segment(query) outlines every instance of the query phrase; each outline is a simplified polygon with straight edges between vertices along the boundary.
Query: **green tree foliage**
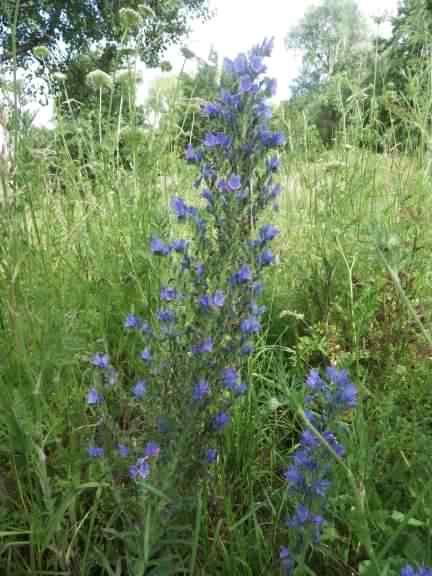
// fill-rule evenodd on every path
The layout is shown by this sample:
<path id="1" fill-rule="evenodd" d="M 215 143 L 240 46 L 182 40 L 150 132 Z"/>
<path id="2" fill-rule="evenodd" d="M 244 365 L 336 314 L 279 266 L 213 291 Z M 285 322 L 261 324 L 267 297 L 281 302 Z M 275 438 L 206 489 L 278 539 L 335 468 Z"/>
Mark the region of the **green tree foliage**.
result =
<path id="1" fill-rule="evenodd" d="M 328 145 L 333 142 L 339 123 L 343 115 L 343 103 L 350 95 L 351 74 L 358 74 L 363 67 L 370 44 L 367 24 L 354 0 L 324 0 L 321 5 L 308 9 L 299 24 L 288 33 L 285 40 L 286 49 L 302 51 L 302 64 L 300 74 L 293 82 L 292 90 L 293 98 L 297 100 L 295 108 L 304 111 L 309 122 L 317 127 L 323 143 Z"/>
<path id="2" fill-rule="evenodd" d="M 368 40 L 368 31 L 365 19 L 360 12 L 355 0 L 324 0 L 319 6 L 308 9 L 299 24 L 290 31 L 286 37 L 285 42 L 287 48 L 301 50 L 303 55 L 301 73 L 294 83 L 293 91 L 294 95 L 307 93 L 319 87 L 330 79 L 337 73 L 342 71 L 353 65 L 363 51 Z"/>
<path id="3" fill-rule="evenodd" d="M 16 43 L 18 64 L 25 67 L 33 61 L 33 48 L 42 45 L 49 49 L 49 61 L 58 65 L 67 65 L 96 44 L 102 43 L 109 50 L 118 45 L 124 33 L 121 18 L 121 9 L 132 9 L 141 15 L 142 20 L 139 27 L 138 42 L 139 55 L 143 61 L 150 65 L 157 65 L 163 52 L 168 45 L 179 41 L 188 32 L 188 24 L 192 18 L 207 18 L 209 14 L 207 0 L 121 0 L 85 0 L 79 1 L 58 0 L 0 0 L 0 66 L 12 59 L 12 37 L 11 32 L 16 21 Z"/>

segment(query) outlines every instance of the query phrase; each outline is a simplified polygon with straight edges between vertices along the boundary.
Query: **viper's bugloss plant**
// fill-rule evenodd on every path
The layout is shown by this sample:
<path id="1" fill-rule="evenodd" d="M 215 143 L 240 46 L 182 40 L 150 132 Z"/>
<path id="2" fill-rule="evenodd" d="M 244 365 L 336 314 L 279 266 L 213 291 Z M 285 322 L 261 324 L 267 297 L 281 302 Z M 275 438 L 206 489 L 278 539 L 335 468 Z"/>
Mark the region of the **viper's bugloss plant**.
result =
<path id="1" fill-rule="evenodd" d="M 231 420 L 233 404 L 247 392 L 246 373 L 248 357 L 254 351 L 256 338 L 262 329 L 262 318 L 265 308 L 258 301 L 263 288 L 262 278 L 264 270 L 274 263 L 274 255 L 269 245 L 279 232 L 272 224 L 258 225 L 258 216 L 268 205 L 275 205 L 281 189 L 275 178 L 281 161 L 273 151 L 285 143 L 284 135 L 269 128 L 272 111 L 267 99 L 275 93 L 276 82 L 266 76 L 265 58 L 271 55 L 274 40 L 266 40 L 246 54 L 225 62 L 219 99 L 204 105 L 202 111 L 208 122 L 208 130 L 200 147 L 187 146 L 184 159 L 196 167 L 198 173 L 193 185 L 201 197 L 197 206 L 189 205 L 183 197 L 175 196 L 171 202 L 173 216 L 184 231 L 179 238 L 151 237 L 149 246 L 153 257 L 161 260 L 160 301 L 157 310 L 147 310 L 144 318 L 135 314 L 126 316 L 124 328 L 130 335 L 130 358 L 117 374 L 107 355 L 94 355 L 92 362 L 103 376 L 87 392 L 87 403 L 96 420 L 96 432 L 89 454 L 93 457 L 112 454 L 122 459 L 121 466 L 128 466 L 130 479 L 147 479 L 152 471 L 151 455 L 145 449 L 150 440 L 160 446 L 160 461 L 169 461 L 174 454 L 184 479 L 196 478 L 205 467 L 217 460 L 220 435 Z M 111 445 L 99 446 L 97 430 L 109 424 Z"/>
<path id="2" fill-rule="evenodd" d="M 311 370 L 305 382 L 306 393 L 303 414 L 305 426 L 300 436 L 299 444 L 291 456 L 291 462 L 283 475 L 287 482 L 290 501 L 295 503 L 294 513 L 287 519 L 286 524 L 289 529 L 289 546 L 280 548 L 280 559 L 284 576 L 293 575 L 297 566 L 302 566 L 309 548 L 319 543 L 323 526 L 325 522 L 325 515 L 329 488 L 330 490 L 333 465 L 336 460 L 344 457 L 345 449 L 339 438 L 344 432 L 343 416 L 357 405 L 357 389 L 350 380 L 346 371 L 332 366 L 327 368 L 324 379 L 317 370 Z"/>

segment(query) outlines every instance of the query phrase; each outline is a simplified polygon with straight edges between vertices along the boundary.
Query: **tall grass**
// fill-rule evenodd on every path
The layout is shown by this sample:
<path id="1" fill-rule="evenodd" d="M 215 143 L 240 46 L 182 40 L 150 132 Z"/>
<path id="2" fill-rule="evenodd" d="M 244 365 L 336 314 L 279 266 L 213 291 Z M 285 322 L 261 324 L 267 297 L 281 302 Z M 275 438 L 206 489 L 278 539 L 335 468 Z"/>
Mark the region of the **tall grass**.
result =
<path id="1" fill-rule="evenodd" d="M 174 502 L 168 477 L 133 496 L 122 491 L 83 458 L 82 432 L 92 425 L 82 406 L 88 380 L 88 357 L 96 350 L 108 349 L 119 359 L 128 349 L 121 326 L 125 315 L 137 306 L 155 307 L 160 271 L 146 249 L 151 235 L 176 226 L 165 214 L 171 192 L 192 190 L 192 174 L 179 159 L 175 143 L 175 105 L 173 101 L 166 132 L 150 128 L 131 144 L 125 164 L 119 162 L 119 135 L 128 131 L 106 117 L 96 131 L 82 118 L 59 120 L 46 142 L 37 143 L 33 130 L 16 132 L 16 205 L 2 208 L 0 258 L 0 347 L 3 352 L 0 370 L 0 539 L 0 573 L 8 575 L 190 574 L 255 575 L 280 573 L 279 548 L 286 543 L 285 516 L 293 509 L 282 474 L 299 438 L 304 376 L 310 367 L 332 363 L 348 368 L 360 391 L 361 403 L 350 421 L 346 463 L 338 467 L 329 505 L 331 512 L 322 540 L 309 559 L 305 574 L 347 574 L 397 575 L 406 561 L 432 563 L 431 409 L 432 405 L 430 368 L 431 236 L 428 220 L 432 212 L 428 161 L 423 154 L 376 154 L 358 146 L 358 132 L 345 131 L 332 149 L 297 153 L 294 142 L 283 157 L 284 190 L 278 215 L 280 267 L 268 273 L 266 334 L 249 365 L 250 391 L 225 435 L 222 458 L 208 479 L 197 486 L 195 498 Z M 429 103 L 421 99 L 405 121 L 419 122 Z M 139 508 L 142 524 L 130 522 Z M 171 509 L 171 523 L 160 517 Z"/>

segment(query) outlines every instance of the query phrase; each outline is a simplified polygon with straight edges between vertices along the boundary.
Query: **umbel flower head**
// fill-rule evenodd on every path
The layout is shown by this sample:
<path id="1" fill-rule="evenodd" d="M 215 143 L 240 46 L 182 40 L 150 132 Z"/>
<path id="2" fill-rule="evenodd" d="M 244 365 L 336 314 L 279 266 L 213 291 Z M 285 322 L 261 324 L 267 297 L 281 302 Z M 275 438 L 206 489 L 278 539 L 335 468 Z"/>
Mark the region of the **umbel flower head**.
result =
<path id="1" fill-rule="evenodd" d="M 131 30 L 138 28 L 143 24 L 143 19 L 142 15 L 138 12 L 128 7 L 124 7 L 119 10 L 119 15 L 121 24 L 124 29 Z"/>
<path id="2" fill-rule="evenodd" d="M 93 88 L 100 90 L 105 88 L 111 90 L 113 87 L 113 81 L 110 75 L 99 69 L 97 69 L 92 71 L 87 74 L 86 79 L 87 84 Z"/>

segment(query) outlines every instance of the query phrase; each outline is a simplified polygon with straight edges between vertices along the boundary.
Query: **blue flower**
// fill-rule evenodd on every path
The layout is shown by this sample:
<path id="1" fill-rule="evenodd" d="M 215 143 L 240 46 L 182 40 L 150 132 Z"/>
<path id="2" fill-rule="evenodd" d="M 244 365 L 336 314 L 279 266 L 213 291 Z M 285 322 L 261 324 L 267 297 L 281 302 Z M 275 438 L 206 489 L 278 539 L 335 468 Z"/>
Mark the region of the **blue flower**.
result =
<path id="1" fill-rule="evenodd" d="M 279 234 L 280 230 L 271 224 L 266 224 L 268 225 L 263 225 L 259 230 L 259 236 L 261 240 L 263 243 L 271 241 Z"/>
<path id="2" fill-rule="evenodd" d="M 119 454 L 122 458 L 127 458 L 129 454 L 129 449 L 126 445 L 119 443 L 117 446 L 117 450 Z"/>
<path id="3" fill-rule="evenodd" d="M 226 148 L 230 146 L 232 141 L 231 137 L 227 135 L 222 132 L 213 133 L 209 132 L 211 133 L 207 133 L 203 141 L 204 146 L 208 148 L 212 148 L 219 147 Z"/>
<path id="4" fill-rule="evenodd" d="M 239 382 L 241 383 L 236 384 L 232 389 L 234 396 L 238 397 L 244 395 L 247 391 L 247 385 L 243 382 Z"/>
<path id="5" fill-rule="evenodd" d="M 222 431 L 229 422 L 230 418 L 229 414 L 223 411 L 219 411 L 215 416 L 213 420 L 213 426 L 214 430 L 218 431 Z"/>
<path id="6" fill-rule="evenodd" d="M 273 261 L 273 255 L 271 250 L 269 249 L 265 249 L 264 251 L 257 256 L 257 264 L 263 267 L 265 267 L 271 265 Z"/>
<path id="7" fill-rule="evenodd" d="M 257 333 L 261 330 L 261 325 L 258 319 L 253 316 L 248 317 L 248 318 L 241 320 L 240 324 L 240 328 L 241 332 L 245 334 L 250 334 Z"/>
<path id="8" fill-rule="evenodd" d="M 194 388 L 192 396 L 193 400 L 196 401 L 200 402 L 201 401 L 210 394 L 209 382 L 204 379 L 201 379 L 196 385 Z"/>
<path id="9" fill-rule="evenodd" d="M 295 565 L 295 561 L 291 556 L 288 548 L 284 546 L 280 547 L 279 557 L 281 562 L 282 572 L 283 576 L 292 576 Z"/>
<path id="10" fill-rule="evenodd" d="M 212 337 L 209 337 L 194 346 L 192 346 L 191 351 L 193 354 L 206 353 L 211 353 L 213 350 L 213 341 Z"/>
<path id="11" fill-rule="evenodd" d="M 207 462 L 210 464 L 216 462 L 218 455 L 218 451 L 214 448 L 208 448 L 207 453 Z"/>
<path id="12" fill-rule="evenodd" d="M 160 290 L 160 299 L 163 301 L 173 301 L 177 299 L 178 295 L 176 288 L 166 287 Z"/>
<path id="13" fill-rule="evenodd" d="M 243 343 L 240 350 L 241 354 L 242 355 L 246 356 L 252 354 L 255 350 L 255 349 L 254 345 L 250 342 L 246 342 L 244 343 Z"/>
<path id="14" fill-rule="evenodd" d="M 140 354 L 140 358 L 145 362 L 147 362 L 151 361 L 152 357 L 151 351 L 147 346 Z"/>
<path id="15" fill-rule="evenodd" d="M 94 459 L 102 458 L 104 455 L 104 449 L 100 447 L 91 446 L 93 447 L 87 447 L 87 453 L 89 456 L 90 457 Z"/>
<path id="16" fill-rule="evenodd" d="M 202 153 L 199 151 L 195 151 L 191 144 L 189 143 L 186 148 L 185 155 L 186 160 L 193 163 L 200 162 L 202 158 Z"/>
<path id="17" fill-rule="evenodd" d="M 95 366 L 102 369 L 107 369 L 109 365 L 109 356 L 106 354 L 96 354 L 91 358 L 91 363 Z"/>
<path id="18" fill-rule="evenodd" d="M 159 444 L 153 441 L 149 441 L 146 445 L 144 452 L 145 456 L 150 458 L 159 456 L 160 452 L 160 448 Z"/>
<path id="19" fill-rule="evenodd" d="M 233 285 L 238 285 L 245 284 L 251 281 L 252 279 L 252 271 L 249 265 L 243 265 L 238 272 L 234 273 L 231 277 L 229 282 Z"/>
<path id="20" fill-rule="evenodd" d="M 178 253 L 183 253 L 187 250 L 188 243 L 186 240 L 182 239 L 175 239 L 177 240 L 173 240 L 169 248 L 171 250 L 173 250 Z"/>
<path id="21" fill-rule="evenodd" d="M 96 388 L 92 387 L 89 391 L 87 395 L 87 404 L 90 405 L 96 405 L 102 402 L 103 401 L 103 397 L 97 392 Z"/>
<path id="22" fill-rule="evenodd" d="M 144 380 L 140 380 L 133 386 L 132 391 L 133 394 L 136 399 L 141 399 L 145 394 L 147 390 L 147 386 Z"/>
<path id="23" fill-rule="evenodd" d="M 306 387 L 310 389 L 310 390 L 314 392 L 318 392 L 323 390 L 325 385 L 323 381 L 320 376 L 318 371 L 314 369 L 311 369 L 309 373 L 305 382 Z"/>
<path id="24" fill-rule="evenodd" d="M 221 105 L 218 103 L 210 102 L 203 105 L 202 110 L 203 114 L 211 118 L 219 116 L 221 113 Z"/>
<path id="25" fill-rule="evenodd" d="M 233 389 L 237 384 L 239 378 L 238 373 L 236 369 L 232 367 L 227 367 L 222 370 L 222 382 L 225 387 L 229 389 Z"/>
<path id="26" fill-rule="evenodd" d="M 149 475 L 150 471 L 150 466 L 146 458 L 139 458 L 135 465 L 130 466 L 129 473 L 130 477 L 134 480 L 142 479 L 142 480 L 146 479 Z"/>
<path id="27" fill-rule="evenodd" d="M 235 191 L 240 189 L 241 187 L 241 177 L 238 175 L 231 175 L 228 180 L 227 183 L 227 188 L 231 191 Z"/>
<path id="28" fill-rule="evenodd" d="M 169 255 L 171 251 L 171 247 L 162 242 L 159 238 L 152 238 L 150 244 L 150 250 L 151 250 L 153 254 L 164 256 Z"/>
<path id="29" fill-rule="evenodd" d="M 280 165 L 280 161 L 278 157 L 276 156 L 272 156 L 271 158 L 266 161 L 267 172 L 271 173 L 272 172 L 276 172 L 278 169 Z"/>
<path id="30" fill-rule="evenodd" d="M 250 66 L 255 75 L 259 75 L 265 72 L 267 69 L 266 65 L 262 62 L 262 57 L 258 55 L 252 55 L 249 60 Z"/>
<path id="31" fill-rule="evenodd" d="M 134 314 L 128 314 L 124 322 L 124 327 L 127 329 L 132 329 L 139 328 L 140 324 L 140 320 L 139 317 Z"/>
<path id="32" fill-rule="evenodd" d="M 174 311 L 167 309 L 159 309 L 156 313 L 156 315 L 157 319 L 161 322 L 165 322 L 170 323 L 175 322 L 175 320 L 176 316 Z"/>
<path id="33" fill-rule="evenodd" d="M 253 83 L 249 75 L 245 75 L 240 78 L 240 93 L 246 93 L 251 91 L 253 86 Z"/>
<path id="34" fill-rule="evenodd" d="M 212 303 L 215 307 L 220 308 L 224 307 L 225 300 L 225 296 L 223 291 L 221 290 L 216 290 L 213 295 L 212 298 Z"/>

